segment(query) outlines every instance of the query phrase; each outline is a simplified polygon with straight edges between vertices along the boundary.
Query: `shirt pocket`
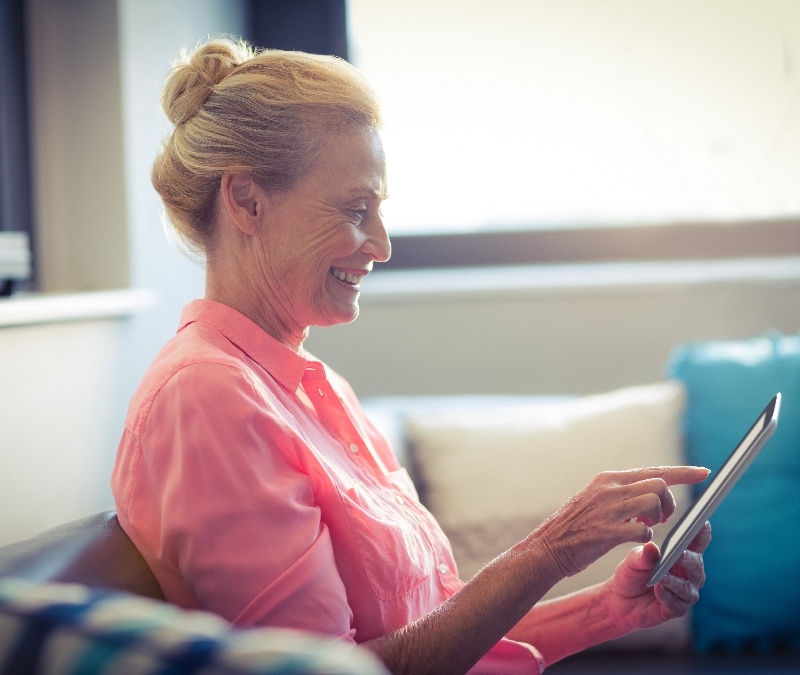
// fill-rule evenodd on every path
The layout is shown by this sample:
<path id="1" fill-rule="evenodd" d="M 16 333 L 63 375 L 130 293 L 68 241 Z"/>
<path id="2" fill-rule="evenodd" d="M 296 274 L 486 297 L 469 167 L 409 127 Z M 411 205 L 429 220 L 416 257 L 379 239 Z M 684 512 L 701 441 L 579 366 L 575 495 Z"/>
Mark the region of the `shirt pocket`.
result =
<path id="1" fill-rule="evenodd" d="M 456 591 L 463 583 L 458 576 L 457 566 L 449 539 L 435 518 L 425 506 L 420 503 L 417 491 L 406 469 L 402 468 L 388 474 L 388 478 L 395 488 L 405 493 L 408 498 L 407 503 L 414 511 L 416 520 L 421 526 L 431 547 L 435 562 L 438 568 L 440 581 L 451 593 Z M 447 572 L 443 571 L 443 566 L 447 568 Z"/>
<path id="2" fill-rule="evenodd" d="M 412 514 L 406 511 L 409 497 L 391 489 L 378 486 L 369 486 L 357 481 L 347 488 L 339 490 L 351 527 L 365 575 L 374 594 L 382 600 L 393 600 L 403 596 L 414 590 L 431 575 L 433 564 L 433 554 L 428 538 Z"/>

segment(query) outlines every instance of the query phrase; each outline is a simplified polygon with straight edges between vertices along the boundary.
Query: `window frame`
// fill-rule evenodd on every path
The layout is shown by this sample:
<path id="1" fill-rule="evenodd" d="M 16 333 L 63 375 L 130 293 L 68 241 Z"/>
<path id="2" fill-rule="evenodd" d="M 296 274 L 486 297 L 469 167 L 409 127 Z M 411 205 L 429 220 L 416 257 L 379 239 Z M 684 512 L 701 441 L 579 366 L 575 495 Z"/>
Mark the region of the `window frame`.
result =
<path id="1" fill-rule="evenodd" d="M 800 217 L 751 221 L 717 223 L 707 222 L 633 226 L 544 229 L 427 234 L 399 234 L 392 237 L 392 259 L 379 267 L 386 269 L 405 269 L 539 264 L 724 259 L 774 257 L 800 255 Z"/>
<path id="2" fill-rule="evenodd" d="M 24 0 L 0 0 L 0 103 L 0 232 L 23 233 L 27 241 L 27 256 L 29 272 L 28 278 L 22 279 L 16 277 L 0 279 L 0 296 L 6 296 L 20 287 L 29 288 L 35 285 L 35 260 L 33 256 L 33 236 L 32 193 L 28 88 L 27 83 L 28 73 L 26 53 L 26 21 Z M 17 249 L 16 245 L 19 235 L 13 237 L 15 257 L 25 257 L 23 251 Z"/>

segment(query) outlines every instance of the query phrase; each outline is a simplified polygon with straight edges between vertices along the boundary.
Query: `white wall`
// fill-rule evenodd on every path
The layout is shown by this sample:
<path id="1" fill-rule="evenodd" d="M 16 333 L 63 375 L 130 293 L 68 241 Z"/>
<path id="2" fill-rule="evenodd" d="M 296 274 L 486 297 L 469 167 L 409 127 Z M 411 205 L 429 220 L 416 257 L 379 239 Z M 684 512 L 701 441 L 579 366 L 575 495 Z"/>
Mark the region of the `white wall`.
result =
<path id="1" fill-rule="evenodd" d="M 175 332 L 182 304 L 203 293 L 202 271 L 171 248 L 163 236 L 159 202 L 149 183 L 150 166 L 167 124 L 159 109 L 160 90 L 171 63 L 182 47 L 191 47 L 210 33 L 241 32 L 241 4 L 235 0 L 69 0 L 28 0 L 28 10 L 33 17 L 34 99 L 38 107 L 33 130 L 37 163 L 36 210 L 40 233 L 38 254 L 47 271 L 42 278 L 44 292 L 107 290 L 122 287 L 154 291 L 155 303 L 126 319 L 102 319 L 0 328 L 0 545 L 112 505 L 108 477 L 128 401 L 142 373 L 160 346 Z"/>
<path id="2" fill-rule="evenodd" d="M 687 341 L 759 336 L 771 331 L 796 332 L 800 329 L 800 258 L 781 260 L 579 267 L 563 266 L 543 270 L 469 271 L 460 274 L 432 272 L 425 275 L 389 272 L 364 279 L 359 318 L 351 325 L 313 330 L 306 347 L 348 378 L 361 397 L 391 394 L 487 393 L 532 394 L 591 393 L 664 379 L 664 367 L 674 346 Z"/>
<path id="3" fill-rule="evenodd" d="M 0 391 L 0 426 L 2 433 L 0 444 L 0 544 L 17 540 L 46 528 L 108 507 L 107 477 L 113 450 L 112 439 L 119 433 L 113 402 L 117 397 L 117 382 L 124 359 L 120 346 L 124 323 L 116 321 L 96 321 L 7 328 L 0 329 L 0 371 L 3 375 Z"/>

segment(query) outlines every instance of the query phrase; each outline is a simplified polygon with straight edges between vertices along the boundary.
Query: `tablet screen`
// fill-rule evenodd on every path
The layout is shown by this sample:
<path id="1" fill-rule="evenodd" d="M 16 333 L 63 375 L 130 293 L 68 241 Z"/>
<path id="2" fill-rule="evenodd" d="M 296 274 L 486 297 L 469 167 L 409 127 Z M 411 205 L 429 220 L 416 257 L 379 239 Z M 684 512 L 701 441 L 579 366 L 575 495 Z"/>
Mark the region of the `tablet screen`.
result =
<path id="1" fill-rule="evenodd" d="M 648 582 L 648 586 L 653 586 L 661 580 L 680 557 L 722 500 L 753 460 L 775 429 L 780 409 L 781 394 L 779 392 L 768 404 L 702 493 L 677 523 L 664 540 L 660 558 L 654 569 Z"/>

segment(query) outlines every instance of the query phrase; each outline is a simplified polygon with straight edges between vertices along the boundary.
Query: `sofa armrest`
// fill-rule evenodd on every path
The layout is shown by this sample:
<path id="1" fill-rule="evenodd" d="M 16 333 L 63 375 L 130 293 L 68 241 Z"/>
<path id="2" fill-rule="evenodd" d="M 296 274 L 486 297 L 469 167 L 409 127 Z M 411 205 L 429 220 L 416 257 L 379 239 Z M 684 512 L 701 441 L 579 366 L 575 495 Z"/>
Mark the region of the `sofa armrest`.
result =
<path id="1" fill-rule="evenodd" d="M 55 527 L 29 539 L 0 548 L 0 577 L 15 577 L 38 581 L 53 581 L 77 583 L 90 587 L 119 590 L 156 599 L 163 599 L 163 593 L 144 559 L 121 527 L 114 511 L 105 511 Z"/>

